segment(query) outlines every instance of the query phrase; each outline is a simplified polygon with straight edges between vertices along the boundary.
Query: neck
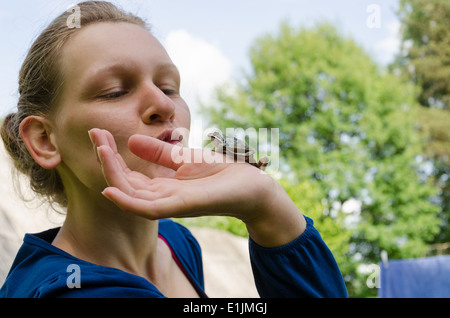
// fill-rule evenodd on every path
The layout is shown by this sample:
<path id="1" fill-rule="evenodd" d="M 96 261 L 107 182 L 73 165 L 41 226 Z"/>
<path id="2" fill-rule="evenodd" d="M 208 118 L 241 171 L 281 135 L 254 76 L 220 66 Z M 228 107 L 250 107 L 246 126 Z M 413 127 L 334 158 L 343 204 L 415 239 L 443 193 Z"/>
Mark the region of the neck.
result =
<path id="1" fill-rule="evenodd" d="M 145 219 L 123 211 L 99 193 L 85 193 L 78 195 L 72 194 L 67 213 L 66 221 L 52 244 L 79 258 L 100 265 L 117 268 L 141 276 L 151 276 L 152 268 L 151 264 L 156 264 L 158 222 Z"/>

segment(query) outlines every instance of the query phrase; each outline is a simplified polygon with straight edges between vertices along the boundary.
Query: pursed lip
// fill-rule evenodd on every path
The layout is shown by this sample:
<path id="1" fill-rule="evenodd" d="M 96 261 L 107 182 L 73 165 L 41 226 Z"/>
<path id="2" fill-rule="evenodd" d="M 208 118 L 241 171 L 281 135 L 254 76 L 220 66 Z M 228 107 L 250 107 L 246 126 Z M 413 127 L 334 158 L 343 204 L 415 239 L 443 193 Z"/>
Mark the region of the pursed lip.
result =
<path id="1" fill-rule="evenodd" d="M 177 132 L 176 129 L 166 129 L 156 138 L 158 139 L 171 144 L 179 144 L 183 138 L 183 135 Z"/>

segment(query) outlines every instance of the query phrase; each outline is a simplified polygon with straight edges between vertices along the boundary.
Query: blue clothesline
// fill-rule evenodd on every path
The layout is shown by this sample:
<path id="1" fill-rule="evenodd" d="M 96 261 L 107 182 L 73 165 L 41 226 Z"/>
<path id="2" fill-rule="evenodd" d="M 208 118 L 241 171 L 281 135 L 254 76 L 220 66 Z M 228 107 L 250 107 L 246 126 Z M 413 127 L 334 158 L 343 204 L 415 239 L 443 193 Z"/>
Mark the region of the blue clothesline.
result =
<path id="1" fill-rule="evenodd" d="M 380 298 L 450 298 L 450 255 L 441 255 L 437 256 L 412 259 L 393 260 L 389 261 L 385 259 L 379 263 L 380 267 L 381 283 L 377 293 Z"/>

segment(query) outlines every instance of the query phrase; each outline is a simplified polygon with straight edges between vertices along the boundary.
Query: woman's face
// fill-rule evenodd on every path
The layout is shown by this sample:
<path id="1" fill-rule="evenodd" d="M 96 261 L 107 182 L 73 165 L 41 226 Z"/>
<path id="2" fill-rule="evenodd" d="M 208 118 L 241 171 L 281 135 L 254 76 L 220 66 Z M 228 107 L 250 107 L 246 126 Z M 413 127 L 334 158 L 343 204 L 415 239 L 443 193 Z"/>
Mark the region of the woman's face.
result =
<path id="1" fill-rule="evenodd" d="M 121 23 L 97 23 L 83 27 L 64 46 L 61 60 L 61 64 L 64 81 L 56 113 L 53 117 L 54 127 L 53 135 L 63 163 L 57 168 L 63 177 L 75 178 L 89 188 L 103 188 L 105 183 L 87 132 L 93 128 L 105 129 L 111 132 L 115 139 L 119 151 L 130 169 L 141 172 L 150 177 L 172 177 L 175 171 L 145 161 L 137 157 L 130 152 L 127 145 L 129 137 L 134 134 L 142 134 L 169 141 L 170 132 L 176 128 L 183 128 L 186 132 L 190 127 L 190 115 L 188 107 L 180 95 L 180 75 L 163 47 L 156 38 L 143 28 L 134 24 L 119 22 Z"/>

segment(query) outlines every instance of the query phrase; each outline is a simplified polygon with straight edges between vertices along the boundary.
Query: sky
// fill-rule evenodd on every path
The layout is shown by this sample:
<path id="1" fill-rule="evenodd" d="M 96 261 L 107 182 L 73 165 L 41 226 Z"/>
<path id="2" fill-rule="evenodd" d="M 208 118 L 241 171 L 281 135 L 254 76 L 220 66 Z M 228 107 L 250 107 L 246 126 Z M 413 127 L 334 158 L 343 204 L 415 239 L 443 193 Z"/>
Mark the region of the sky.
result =
<path id="1" fill-rule="evenodd" d="M 160 40 L 179 69 L 182 77 L 182 95 L 191 108 L 193 121 L 199 117 L 197 110 L 199 99 L 207 104 L 215 86 L 230 82 L 237 81 L 249 67 L 248 51 L 253 41 L 263 34 L 275 32 L 282 21 L 286 20 L 297 26 L 311 26 L 318 21 L 330 21 L 340 28 L 343 34 L 349 36 L 366 49 L 373 59 L 383 65 L 389 63 L 399 48 L 400 42 L 398 34 L 400 25 L 395 12 L 399 0 L 213 0 L 113 0 L 112 2 L 126 10 L 142 17 L 151 25 L 153 34 Z M 18 95 L 17 77 L 23 60 L 32 42 L 52 19 L 77 2 L 72 0 L 0 0 L 0 117 L 15 111 Z"/>

